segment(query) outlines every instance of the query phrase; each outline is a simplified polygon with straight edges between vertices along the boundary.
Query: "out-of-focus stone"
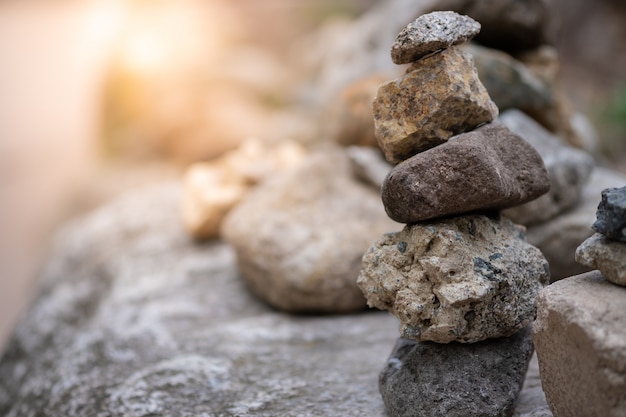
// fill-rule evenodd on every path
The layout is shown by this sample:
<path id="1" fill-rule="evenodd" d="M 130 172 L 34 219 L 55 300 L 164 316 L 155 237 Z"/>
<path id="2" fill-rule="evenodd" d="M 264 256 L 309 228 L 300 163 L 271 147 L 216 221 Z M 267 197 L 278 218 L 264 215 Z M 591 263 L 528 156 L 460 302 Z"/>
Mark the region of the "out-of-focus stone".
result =
<path id="1" fill-rule="evenodd" d="M 229 213 L 222 227 L 222 235 L 236 250 L 239 270 L 253 292 L 269 304 L 279 309 L 292 312 L 349 312 L 365 308 L 365 300 L 356 283 L 363 253 L 376 238 L 384 233 L 396 230 L 400 227 L 387 218 L 380 204 L 379 194 L 375 189 L 355 180 L 349 159 L 342 149 L 329 148 L 312 156 L 296 170 L 269 180 L 260 185 Z"/>
<path id="2" fill-rule="evenodd" d="M 287 142 L 274 146 L 269 146 L 256 139 L 250 139 L 245 142 L 237 149 L 212 162 L 198 163 L 189 167 L 184 176 L 184 189 L 181 208 L 183 223 L 190 234 L 197 239 L 205 239 L 217 237 L 223 220 L 227 213 L 238 203 L 242 200 L 252 187 L 271 175 L 291 169 L 298 165 L 304 157 L 305 151 L 301 146 L 294 142 Z"/>
<path id="3" fill-rule="evenodd" d="M 382 198 L 387 214 L 393 219 L 401 223 L 410 223 L 478 210 L 501 209 L 521 204 L 534 199 L 547 192 L 550 185 L 548 174 L 540 156 L 534 148 L 502 124 L 492 123 L 470 132 L 462 134 L 444 144 L 414 156 L 396 166 L 389 172 L 382 189 Z"/>
<path id="4" fill-rule="evenodd" d="M 402 77 L 381 86 L 373 104 L 373 110 L 377 140 L 387 159 L 393 163 L 397 163 L 423 151 L 445 142 L 453 135 L 473 129 L 482 124 L 492 121 L 498 115 L 498 110 L 478 78 L 471 56 L 456 47 L 451 47 L 441 52 L 424 58 L 410 66 Z"/>
<path id="5" fill-rule="evenodd" d="M 543 392 L 541 385 L 537 355 L 535 352 L 529 363 L 523 387 L 516 403 L 516 408 L 513 417 L 553 417 L 550 411 Z"/>
<path id="6" fill-rule="evenodd" d="M 320 122 L 323 137 L 327 137 L 343 146 L 357 145 L 379 148 L 375 134 L 374 121 L 372 110 L 372 103 L 381 84 L 386 82 L 394 76 L 389 74 L 377 74 L 368 76 L 344 88 L 336 99 L 332 100 L 324 115 L 324 120 Z"/>
<path id="7" fill-rule="evenodd" d="M 538 112 L 544 110 L 553 104 L 553 93 L 551 86 L 538 77 L 522 63 L 503 51 L 484 47 L 476 44 L 468 44 L 461 47 L 472 55 L 481 81 L 487 90 L 491 98 L 499 108 L 500 112 L 514 108 L 529 112 L 531 111 Z"/>
<path id="8" fill-rule="evenodd" d="M 539 198 L 519 206 L 507 209 L 502 213 L 517 223 L 528 225 L 539 223 L 550 219 L 572 207 L 578 203 L 584 186 L 587 182 L 595 165 L 592 157 L 585 152 L 567 145 L 551 134 L 535 121 L 519 110 L 508 110 L 500 115 L 498 120 L 533 146 L 541 156 L 549 174 L 550 180 L 550 190 Z"/>
<path id="9" fill-rule="evenodd" d="M 408 225 L 400 232 L 387 234 L 363 255 L 363 267 L 357 281 L 371 307 L 388 310 L 400 320 L 402 337 L 418 340 L 445 343 L 454 341 L 472 343 L 489 338 L 509 336 L 528 324 L 535 316 L 535 296 L 549 280 L 548 265 L 538 249 L 525 242 L 522 229 L 504 217 L 498 220 L 479 215 L 471 215 L 424 223 Z"/>
<path id="10" fill-rule="evenodd" d="M 460 13 L 468 15 L 481 23 L 482 28 L 476 40 L 484 45 L 507 51 L 514 51 L 531 49 L 547 43 L 551 14 L 548 0 L 482 0 L 462 2 L 455 10 Z"/>
<path id="11" fill-rule="evenodd" d="M 533 350 L 530 325 L 513 336 L 464 345 L 453 343 L 446 345 L 402 339 L 398 340 L 379 378 L 380 391 L 390 417 L 491 417 L 512 416 L 516 400 L 520 392 Z"/>
<path id="12" fill-rule="evenodd" d="M 601 194 L 601 201 L 598 207 L 596 215 L 597 220 L 593 223 L 592 228 L 609 239 L 621 242 L 626 242 L 626 186 L 619 188 L 612 188 L 603 190 Z"/>
<path id="13" fill-rule="evenodd" d="M 539 360 L 543 388 L 554 417 L 623 417 L 626 412 L 626 313 L 626 288 L 616 286 L 603 279 L 600 272 L 595 271 L 557 282 L 545 288 L 540 294 L 537 301 L 537 318 L 533 327 L 533 337 Z"/>
<path id="14" fill-rule="evenodd" d="M 355 176 L 361 180 L 375 187 L 380 190 L 385 179 L 392 166 L 385 159 L 380 149 L 360 146 L 349 146 L 346 150 L 352 164 Z"/>
<path id="15" fill-rule="evenodd" d="M 626 286 L 626 244 L 609 240 L 603 235 L 596 233 L 585 241 L 576 249 L 575 258 L 577 262 L 589 267 L 600 270 L 605 278 L 617 285 Z"/>
<path id="16" fill-rule="evenodd" d="M 575 207 L 548 221 L 529 227 L 527 233 L 527 238 L 530 243 L 540 249 L 550 264 L 552 281 L 589 271 L 589 267 L 583 266 L 575 261 L 574 256 L 577 247 L 594 233 L 590 226 L 595 221 L 598 197 L 603 189 L 614 187 L 619 187 L 626 183 L 626 176 L 619 172 L 597 167 L 593 171 L 588 183 L 584 187 L 580 203 Z"/>
<path id="17" fill-rule="evenodd" d="M 391 59 L 396 64 L 406 64 L 414 62 L 431 53 L 468 41 L 476 36 L 480 31 L 480 24 L 471 18 L 451 11 L 438 11 L 422 15 L 401 30 L 391 48 Z"/>

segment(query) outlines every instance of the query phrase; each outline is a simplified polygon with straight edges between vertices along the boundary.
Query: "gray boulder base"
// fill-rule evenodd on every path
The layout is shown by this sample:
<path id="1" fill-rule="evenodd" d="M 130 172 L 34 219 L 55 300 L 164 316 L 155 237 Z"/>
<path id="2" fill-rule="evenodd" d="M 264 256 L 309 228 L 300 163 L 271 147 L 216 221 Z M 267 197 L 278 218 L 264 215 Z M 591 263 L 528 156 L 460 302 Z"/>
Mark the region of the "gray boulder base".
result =
<path id="1" fill-rule="evenodd" d="M 172 184 L 139 190 L 66 227 L 59 236 L 41 278 L 40 295 L 15 332 L 0 362 L 0 414 L 4 417 L 152 417 L 157 416 L 180 417 L 202 416 L 239 417 L 309 416 L 380 417 L 386 416 L 377 383 L 378 374 L 397 336 L 396 319 L 382 312 L 336 316 L 293 316 L 274 311 L 251 295 L 238 275 L 232 248 L 219 241 L 198 245 L 191 240 L 178 220 L 180 186 Z M 534 399 L 531 387 L 520 395 L 535 404 L 520 404 L 520 413 L 546 404 Z"/>
<path id="2" fill-rule="evenodd" d="M 624 417 L 626 413 L 626 289 L 612 284 L 604 279 L 599 271 L 595 271 L 553 283 L 542 291 L 537 300 L 537 318 L 533 326 L 533 338 L 539 361 L 542 383 L 548 403 L 555 417 Z"/>
<path id="3" fill-rule="evenodd" d="M 426 55 L 448 47 L 468 41 L 477 35 L 480 31 L 480 24 L 468 16 L 463 16 L 451 11 L 440 11 L 422 15 L 402 29 L 392 46 L 391 51 L 392 61 L 396 64 L 406 64 L 414 62 Z"/>
<path id="4" fill-rule="evenodd" d="M 418 342 L 406 339 L 398 340 L 379 378 L 380 391 L 390 417 L 509 417 L 513 415 L 515 402 L 520 392 L 533 350 L 531 332 L 528 326 L 515 335 L 505 338 L 494 339 L 467 345 L 455 343 L 445 345 L 429 342 Z"/>

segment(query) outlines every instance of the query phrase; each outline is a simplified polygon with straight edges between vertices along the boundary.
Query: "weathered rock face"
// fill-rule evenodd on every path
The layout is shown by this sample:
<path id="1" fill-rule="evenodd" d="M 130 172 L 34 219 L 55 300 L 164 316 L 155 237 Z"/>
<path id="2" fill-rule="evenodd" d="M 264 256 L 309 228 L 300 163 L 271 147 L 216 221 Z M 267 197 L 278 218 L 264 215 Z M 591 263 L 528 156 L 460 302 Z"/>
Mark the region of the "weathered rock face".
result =
<path id="1" fill-rule="evenodd" d="M 552 279 L 556 280 L 589 271 L 590 269 L 576 262 L 574 256 L 576 249 L 582 242 L 594 233 L 590 226 L 595 221 L 598 197 L 603 189 L 614 187 L 618 187 L 626 183 L 626 176 L 619 172 L 597 167 L 593 171 L 588 183 L 584 187 L 580 204 L 551 220 L 528 228 L 527 237 L 529 242 L 540 249 L 550 264 L 551 275 Z"/>
<path id="2" fill-rule="evenodd" d="M 622 242 L 626 242 L 626 186 L 619 188 L 614 188 L 603 190 L 601 194 L 601 200 L 596 214 L 597 219 L 592 226 L 593 229 L 610 239 Z"/>
<path id="3" fill-rule="evenodd" d="M 584 241 L 577 249 L 575 254 L 575 258 L 577 262 L 594 269 L 600 270 L 605 278 L 617 285 L 626 286 L 626 244 L 613 241 L 598 233 Z"/>
<path id="4" fill-rule="evenodd" d="M 481 124 L 492 121 L 498 115 L 498 110 L 479 80 L 471 56 L 463 52 L 457 47 L 451 47 L 439 53 L 423 58 L 408 68 L 404 76 L 381 86 L 373 104 L 373 111 L 378 142 L 386 157 L 391 163 L 397 163 L 415 154 L 445 142 L 453 135 L 473 129 Z"/>
<path id="5" fill-rule="evenodd" d="M 509 336 L 528 324 L 535 316 L 535 296 L 549 280 L 547 263 L 539 251 L 524 241 L 523 231 L 506 218 L 496 220 L 480 215 L 472 215 L 407 226 L 400 232 L 387 234 L 363 255 L 363 266 L 357 282 L 367 299 L 369 306 L 388 310 L 401 321 L 400 336 L 411 339 L 447 343 L 454 341 L 472 343 L 489 338 Z"/>
<path id="6" fill-rule="evenodd" d="M 436 416 L 457 417 L 494 417 L 509 416 L 513 414 L 516 399 L 521 389 L 533 350 L 530 326 L 512 336 L 466 345 L 453 343 L 445 345 L 401 339 L 398 340 L 380 376 L 379 383 L 383 399 L 390 417 L 432 417 Z"/>
<path id="7" fill-rule="evenodd" d="M 481 33 L 476 37 L 477 41 L 487 46 L 509 51 L 515 51 L 537 47 L 547 42 L 547 37 L 549 21 L 551 15 L 548 0 L 482 0 L 478 1 L 466 1 L 453 10 L 468 15 L 481 23 L 482 27 Z"/>
<path id="8" fill-rule="evenodd" d="M 377 236 L 401 227 L 388 219 L 380 205 L 378 192 L 353 178 L 349 159 L 341 149 L 329 150 L 316 154 L 306 161 L 300 169 L 268 181 L 258 187 L 227 216 L 222 231 L 223 236 L 236 250 L 239 269 L 252 291 L 271 305 L 282 310 L 294 312 L 348 312 L 365 308 L 365 299 L 356 285 L 362 254 Z"/>
<path id="9" fill-rule="evenodd" d="M 392 61 L 396 64 L 406 64 L 414 62 L 426 55 L 470 40 L 480 32 L 480 24 L 467 16 L 463 16 L 451 11 L 439 11 L 422 15 L 401 30 L 391 48 Z"/>
<path id="10" fill-rule="evenodd" d="M 603 279 L 600 273 L 596 271 L 556 282 L 543 290 L 537 300 L 537 319 L 533 327 L 533 337 L 539 360 L 543 389 L 555 417 L 623 417 L 626 409 L 626 316 L 623 311 L 626 304 L 626 288 L 616 286 Z"/>
<path id="11" fill-rule="evenodd" d="M 392 340 L 396 339 L 395 320 L 385 313 L 335 317 L 293 317 L 273 311 L 251 295 L 238 275 L 232 248 L 218 241 L 200 245 L 192 242 L 177 219 L 180 188 L 174 185 L 143 190 L 112 204 L 67 228 L 58 240 L 42 278 L 41 295 L 16 332 L 0 362 L 0 414 L 4 417 L 38 416 L 45 417 L 82 417 L 87 416 L 142 417 L 158 415 L 175 417 L 213 415 L 230 416 L 329 415 L 382 417 L 385 409 L 378 393 L 377 377 Z"/>
<path id="12" fill-rule="evenodd" d="M 389 217 L 401 223 L 412 223 L 429 219 L 479 210 L 500 209 L 522 204 L 547 192 L 550 185 L 548 175 L 540 156 L 534 148 L 503 125 L 492 123 L 461 135 L 445 144 L 416 155 L 394 167 L 388 174 L 382 189 L 382 200 Z"/>
<path id="13" fill-rule="evenodd" d="M 547 193 L 534 200 L 519 206 L 505 210 L 503 214 L 520 224 L 529 225 L 540 223 L 552 218 L 574 206 L 579 202 L 583 188 L 588 181 L 595 164 L 593 158 L 585 152 L 567 145 L 562 142 L 525 114 L 518 110 L 509 110 L 500 115 L 498 120 L 533 146 L 538 152 L 542 158 L 550 177 L 550 188 Z"/>

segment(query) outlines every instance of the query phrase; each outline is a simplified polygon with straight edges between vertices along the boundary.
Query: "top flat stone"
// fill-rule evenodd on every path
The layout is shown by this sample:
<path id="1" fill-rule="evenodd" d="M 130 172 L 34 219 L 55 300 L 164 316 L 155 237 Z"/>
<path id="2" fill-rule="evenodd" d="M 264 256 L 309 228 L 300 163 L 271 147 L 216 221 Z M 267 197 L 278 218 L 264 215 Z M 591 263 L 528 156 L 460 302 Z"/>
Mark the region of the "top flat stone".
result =
<path id="1" fill-rule="evenodd" d="M 591 227 L 596 231 L 602 234 L 609 239 L 622 242 L 626 242 L 626 186 L 619 188 L 609 188 L 602 191 L 601 196 L 602 198 L 596 213 L 597 219 Z"/>
<path id="2" fill-rule="evenodd" d="M 392 61 L 396 64 L 405 64 L 414 62 L 426 55 L 439 50 L 468 41 L 477 35 L 480 31 L 481 27 L 480 23 L 469 17 L 450 11 L 439 11 L 422 15 L 401 30 L 391 48 Z"/>

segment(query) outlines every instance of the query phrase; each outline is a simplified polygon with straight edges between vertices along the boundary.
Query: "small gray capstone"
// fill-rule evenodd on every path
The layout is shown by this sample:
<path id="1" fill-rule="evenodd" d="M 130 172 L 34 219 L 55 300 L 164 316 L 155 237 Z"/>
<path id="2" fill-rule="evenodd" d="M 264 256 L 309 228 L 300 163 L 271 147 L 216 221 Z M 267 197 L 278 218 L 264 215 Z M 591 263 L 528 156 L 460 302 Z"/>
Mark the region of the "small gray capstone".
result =
<path id="1" fill-rule="evenodd" d="M 401 30 L 391 48 L 391 57 L 394 63 L 399 65 L 414 62 L 424 56 L 442 49 L 468 41 L 477 35 L 480 31 L 480 23 L 469 17 L 450 11 L 439 11 L 422 15 Z"/>

